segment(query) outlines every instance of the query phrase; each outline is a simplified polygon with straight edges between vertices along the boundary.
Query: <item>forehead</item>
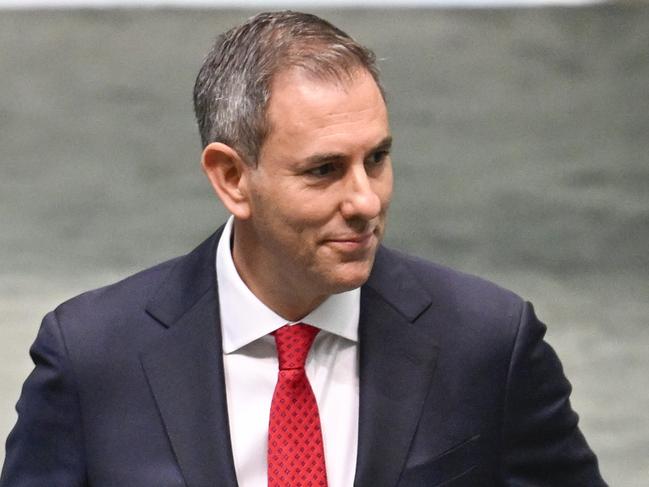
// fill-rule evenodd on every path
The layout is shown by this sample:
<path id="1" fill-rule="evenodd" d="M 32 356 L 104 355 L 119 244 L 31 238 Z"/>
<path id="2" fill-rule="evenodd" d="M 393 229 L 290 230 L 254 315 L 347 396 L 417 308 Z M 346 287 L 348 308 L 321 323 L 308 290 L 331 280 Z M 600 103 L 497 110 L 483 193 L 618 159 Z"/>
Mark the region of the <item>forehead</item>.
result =
<path id="1" fill-rule="evenodd" d="M 316 79 L 311 75 L 298 69 L 292 69 L 278 74 L 271 84 L 271 96 L 268 104 L 266 117 L 269 124 L 269 131 L 266 142 L 316 142 L 321 139 L 342 142 L 345 137 L 352 138 L 365 137 L 369 139 L 386 137 L 389 131 L 387 110 L 381 91 L 371 75 L 365 70 L 359 70 L 347 79 L 343 78 L 326 80 Z"/>

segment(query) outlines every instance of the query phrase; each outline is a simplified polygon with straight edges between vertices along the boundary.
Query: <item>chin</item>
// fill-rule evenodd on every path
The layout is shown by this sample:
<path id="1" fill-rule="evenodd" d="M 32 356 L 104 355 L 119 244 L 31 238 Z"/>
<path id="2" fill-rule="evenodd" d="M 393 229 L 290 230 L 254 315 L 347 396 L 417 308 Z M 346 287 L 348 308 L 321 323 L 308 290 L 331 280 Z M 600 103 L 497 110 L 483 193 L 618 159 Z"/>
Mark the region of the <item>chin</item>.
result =
<path id="1" fill-rule="evenodd" d="M 331 277 L 331 286 L 334 289 L 331 294 L 336 294 L 348 291 L 360 287 L 368 280 L 372 267 L 372 262 L 363 262 L 362 264 L 358 263 L 354 264 L 353 266 L 348 263 L 337 273 Z"/>

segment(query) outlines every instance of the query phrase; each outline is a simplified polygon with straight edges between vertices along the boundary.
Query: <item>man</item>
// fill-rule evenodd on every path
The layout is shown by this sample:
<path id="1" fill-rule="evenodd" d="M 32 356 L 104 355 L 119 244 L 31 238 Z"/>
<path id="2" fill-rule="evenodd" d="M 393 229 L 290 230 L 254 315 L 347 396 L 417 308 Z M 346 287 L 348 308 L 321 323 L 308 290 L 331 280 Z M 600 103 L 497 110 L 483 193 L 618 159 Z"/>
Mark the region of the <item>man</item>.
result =
<path id="1" fill-rule="evenodd" d="M 195 87 L 195 108 L 203 143 L 202 166 L 214 189 L 232 216 L 224 227 L 189 254 L 68 301 L 46 316 L 31 353 L 36 366 L 27 380 L 17 407 L 20 417 L 8 441 L 1 486 L 301 486 L 600 486 L 604 483 L 568 402 L 570 387 L 551 348 L 542 340 L 545 329 L 521 298 L 490 283 L 381 247 L 392 189 L 391 140 L 387 112 L 372 53 L 323 20 L 306 14 L 282 12 L 259 15 L 220 37 L 200 70 Z"/>

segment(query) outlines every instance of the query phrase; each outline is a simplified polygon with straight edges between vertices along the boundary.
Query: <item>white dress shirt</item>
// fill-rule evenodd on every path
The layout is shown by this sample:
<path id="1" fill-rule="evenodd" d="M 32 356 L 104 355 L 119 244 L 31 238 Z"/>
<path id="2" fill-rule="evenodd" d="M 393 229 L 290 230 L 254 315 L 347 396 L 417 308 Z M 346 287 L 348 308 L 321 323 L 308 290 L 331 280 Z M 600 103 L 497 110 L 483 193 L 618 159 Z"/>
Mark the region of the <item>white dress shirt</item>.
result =
<path id="1" fill-rule="evenodd" d="M 269 334 L 289 322 L 270 309 L 255 296 L 241 279 L 234 265 L 230 245 L 233 221 L 230 216 L 217 247 L 216 264 L 222 334 L 222 344 L 230 433 L 237 480 L 240 487 L 261 487 L 267 485 L 267 441 L 270 406 L 278 374 L 278 362 L 274 338 Z M 358 428 L 358 324 L 360 309 L 360 289 L 333 295 L 300 321 L 321 329 L 307 358 L 305 369 L 315 395 L 319 410 L 323 437 L 326 466 L 329 487 L 350 487 L 353 483 L 356 463 Z"/>

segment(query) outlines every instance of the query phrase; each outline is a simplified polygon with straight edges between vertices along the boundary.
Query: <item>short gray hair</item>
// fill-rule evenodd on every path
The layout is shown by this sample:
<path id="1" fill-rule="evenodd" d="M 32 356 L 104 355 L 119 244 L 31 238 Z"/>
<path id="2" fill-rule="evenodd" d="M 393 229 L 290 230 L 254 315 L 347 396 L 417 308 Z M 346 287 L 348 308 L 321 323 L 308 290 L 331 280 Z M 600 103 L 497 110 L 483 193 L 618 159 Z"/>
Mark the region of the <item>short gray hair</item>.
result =
<path id="1" fill-rule="evenodd" d="M 328 22 L 314 15 L 290 11 L 260 13 L 243 24 L 233 28 L 219 36 L 200 69 L 194 87 L 194 108 L 203 147 L 212 142 L 221 142 L 235 149 L 248 164 L 256 165 L 260 149 L 270 129 L 266 116 L 272 81 L 279 73 L 295 68 L 300 69 L 316 79 L 339 82 L 351 79 L 360 69 L 370 73 L 382 92 L 376 60 L 374 53 Z"/>

